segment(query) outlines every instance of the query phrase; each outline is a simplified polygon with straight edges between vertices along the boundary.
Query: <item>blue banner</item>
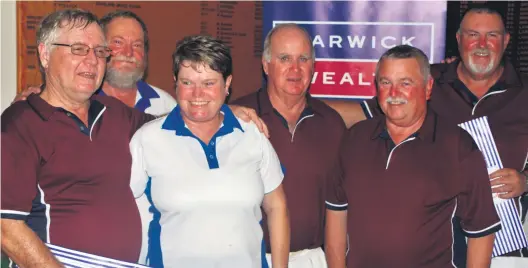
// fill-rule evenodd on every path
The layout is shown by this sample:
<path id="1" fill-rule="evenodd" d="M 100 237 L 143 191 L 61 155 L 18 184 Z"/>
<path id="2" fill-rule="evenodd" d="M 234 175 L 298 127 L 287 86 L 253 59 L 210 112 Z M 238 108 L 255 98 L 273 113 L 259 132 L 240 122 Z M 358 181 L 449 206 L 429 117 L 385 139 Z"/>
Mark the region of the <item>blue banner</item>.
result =
<path id="1" fill-rule="evenodd" d="M 316 56 L 315 71 L 310 92 L 313 96 L 323 98 L 337 98 L 360 99 L 370 98 L 376 94 L 373 81 L 375 65 L 381 55 L 388 49 L 401 44 L 407 44 L 421 49 L 429 58 L 431 63 L 439 62 L 444 58 L 445 44 L 445 26 L 447 7 L 447 1 L 408 1 L 404 2 L 388 1 L 352 1 L 348 2 L 334 1 L 297 1 L 293 2 L 264 2 L 264 21 L 263 30 L 264 36 L 275 26 L 282 23 L 295 23 L 305 28 L 312 35 Z"/>

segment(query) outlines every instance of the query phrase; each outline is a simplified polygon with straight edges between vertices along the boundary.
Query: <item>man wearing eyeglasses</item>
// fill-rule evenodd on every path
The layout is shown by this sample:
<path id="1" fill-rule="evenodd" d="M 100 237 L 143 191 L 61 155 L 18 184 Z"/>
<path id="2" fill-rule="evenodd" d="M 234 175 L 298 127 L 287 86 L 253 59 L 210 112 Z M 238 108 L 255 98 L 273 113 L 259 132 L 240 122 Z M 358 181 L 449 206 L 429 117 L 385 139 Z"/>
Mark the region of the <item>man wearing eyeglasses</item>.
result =
<path id="1" fill-rule="evenodd" d="M 111 56 L 107 64 L 106 73 L 102 85 L 95 94 L 111 96 L 121 101 L 130 107 L 133 107 L 143 112 L 158 116 L 167 114 L 176 106 L 176 102 L 173 97 L 164 90 L 147 83 L 143 80 L 145 72 L 148 67 L 148 54 L 150 46 L 147 27 L 144 21 L 136 14 L 130 11 L 118 10 L 107 14 L 100 19 L 106 38 L 109 42 L 108 46 L 111 50 Z M 15 100 L 23 100 L 32 93 L 40 93 L 40 87 L 32 86 L 18 94 Z"/>
<path id="2" fill-rule="evenodd" d="M 2 114 L 2 197 L 1 208 L 2 250 L 20 267 L 62 267 L 43 242 L 97 255 L 135 263 L 138 259 L 141 240 L 141 224 L 135 201 L 129 187 L 131 159 L 129 151 L 129 141 L 136 129 L 154 117 L 128 107 L 118 100 L 105 96 L 94 95 L 104 78 L 107 59 L 110 55 L 103 32 L 96 17 L 91 13 L 79 10 L 63 10 L 51 14 L 43 20 L 37 33 L 39 58 L 45 78 L 45 88 L 40 95 L 31 94 L 25 102 L 16 102 Z"/>
<path id="3" fill-rule="evenodd" d="M 136 203 L 129 186 L 131 166 L 129 142 L 136 130 L 155 117 L 128 106 L 115 98 L 94 94 L 101 85 L 110 52 L 98 19 L 91 13 L 76 9 L 53 12 L 42 20 L 37 32 L 37 43 L 41 70 L 45 79 L 45 87 L 40 95 L 30 94 L 25 101 L 16 102 L 4 111 L 1 118 L 1 166 L 2 189 L 1 196 L 1 211 L 2 251 L 21 267 L 63 267 L 51 253 L 64 262 L 66 256 L 75 263 L 87 262 L 91 265 L 75 265 L 71 267 L 121 267 L 115 261 L 105 262 L 100 256 L 133 263 L 138 261 L 141 244 L 141 223 Z M 235 114 L 244 120 L 250 119 L 265 133 L 266 128 L 251 110 L 239 107 L 232 107 Z M 85 253 L 99 255 L 90 256 Z"/>
<path id="4" fill-rule="evenodd" d="M 91 13 L 77 9 L 57 11 L 44 18 L 37 31 L 37 43 L 41 70 L 45 79 L 45 87 L 40 95 L 30 94 L 26 100 L 14 103 L 2 113 L 1 166 L 1 211 L 2 251 L 21 267 L 63 267 L 51 253 L 52 251 L 63 262 L 66 255 L 79 261 L 93 263 L 87 266 L 101 267 L 102 257 L 134 263 L 138 261 L 141 244 L 141 223 L 136 203 L 129 186 L 131 166 L 129 143 L 134 132 L 146 122 L 155 117 L 128 106 L 115 98 L 94 94 L 101 85 L 110 52 L 98 19 Z M 244 120 L 250 119 L 267 135 L 266 128 L 251 110 L 240 107 L 233 107 L 236 115 Z M 113 261 L 108 266 L 121 268 Z M 94 257 L 84 253 L 99 255 Z"/>

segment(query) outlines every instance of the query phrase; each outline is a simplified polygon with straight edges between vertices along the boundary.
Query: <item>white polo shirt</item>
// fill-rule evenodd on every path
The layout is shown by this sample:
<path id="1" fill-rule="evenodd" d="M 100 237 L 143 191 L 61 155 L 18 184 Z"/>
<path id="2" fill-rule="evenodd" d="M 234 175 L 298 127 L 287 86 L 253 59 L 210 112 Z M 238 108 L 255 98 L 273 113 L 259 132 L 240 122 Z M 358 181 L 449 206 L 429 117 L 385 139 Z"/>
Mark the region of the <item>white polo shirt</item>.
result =
<path id="1" fill-rule="evenodd" d="M 136 83 L 138 91 L 136 95 L 135 109 L 139 110 L 145 113 L 151 114 L 157 116 L 166 115 L 172 111 L 177 104 L 175 99 L 171 95 L 165 91 L 141 80 Z M 100 88 L 96 94 L 102 95 L 106 95 L 104 91 Z"/>
<path id="2" fill-rule="evenodd" d="M 252 123 L 246 123 L 237 119 L 225 104 L 220 110 L 224 115 L 223 124 L 208 144 L 203 143 L 191 133 L 182 119 L 178 105 L 169 115 L 150 122 L 137 131 L 130 144 L 133 161 L 132 168 L 131 187 L 136 199 L 142 196 L 150 183 L 153 204 L 160 213 L 158 219 L 161 230 L 149 230 L 148 248 L 148 264 L 154 267 L 192 267 L 239 268 L 261 267 L 262 259 L 262 229 L 259 223 L 262 217 L 260 208 L 264 195 L 276 189 L 282 183 L 283 175 L 278 158 L 269 141 Z M 156 244 L 158 238 L 160 245 Z"/>
<path id="3" fill-rule="evenodd" d="M 138 91 L 136 95 L 136 99 L 134 108 L 140 111 L 157 116 L 161 116 L 166 115 L 172 111 L 177 104 L 177 103 L 173 97 L 165 91 L 141 80 L 136 83 Z M 141 240 L 147 240 L 149 236 L 147 236 L 149 227 L 152 223 L 152 220 L 159 212 L 152 207 L 150 201 L 150 189 L 147 189 L 147 194 L 136 200 L 137 201 L 137 205 L 141 215 L 143 236 Z M 146 243 L 142 247 L 141 253 L 137 262 L 145 263 L 146 259 L 146 254 L 148 251 Z M 97 94 L 102 95 L 106 95 L 102 89 L 99 89 Z"/>

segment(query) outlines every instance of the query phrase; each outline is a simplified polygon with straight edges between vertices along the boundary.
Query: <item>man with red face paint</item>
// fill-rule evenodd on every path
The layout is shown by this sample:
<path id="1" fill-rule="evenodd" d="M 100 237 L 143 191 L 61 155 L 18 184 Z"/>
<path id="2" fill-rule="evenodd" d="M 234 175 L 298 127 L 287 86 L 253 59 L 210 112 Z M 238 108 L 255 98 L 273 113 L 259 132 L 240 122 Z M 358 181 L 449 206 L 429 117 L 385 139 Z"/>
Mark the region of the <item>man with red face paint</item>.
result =
<path id="1" fill-rule="evenodd" d="M 490 174 L 492 192 L 505 199 L 514 198 L 520 214 L 525 219 L 526 211 L 526 193 L 528 189 L 526 168 L 528 153 L 528 77 L 519 73 L 503 54 L 511 37 L 505 29 L 502 17 L 499 13 L 488 8 L 474 8 L 467 11 L 462 20 L 456 36 L 461 58 L 448 64 L 438 64 L 431 66 L 431 74 L 435 80 L 434 87 L 428 104 L 435 112 L 457 124 L 479 117 L 487 116 L 504 168 Z M 377 103 L 377 98 L 361 103 L 326 101 L 341 114 L 348 127 L 362 120 L 384 114 Z M 460 234 L 455 251 L 461 253 L 460 258 L 455 258 L 455 262 L 464 263 L 465 255 L 465 237 Z M 528 256 L 528 252 L 524 249 L 507 254 L 517 256 Z"/>
<path id="2" fill-rule="evenodd" d="M 328 184 L 325 251 L 330 268 L 381 267 L 401 268 L 416 267 L 440 268 L 453 267 L 454 243 L 452 220 L 454 216 L 459 217 L 463 229 L 468 233 L 467 262 L 457 267 L 489 268 L 495 233 L 502 227 L 494 206 L 484 158 L 469 134 L 432 110 L 427 103 L 434 89 L 427 56 L 419 49 L 406 45 L 400 45 L 389 50 L 383 54 L 376 68 L 376 86 L 379 104 L 385 115 L 361 122 L 350 129 L 343 140 L 334 178 Z M 347 243 L 349 252 L 346 256 Z"/>

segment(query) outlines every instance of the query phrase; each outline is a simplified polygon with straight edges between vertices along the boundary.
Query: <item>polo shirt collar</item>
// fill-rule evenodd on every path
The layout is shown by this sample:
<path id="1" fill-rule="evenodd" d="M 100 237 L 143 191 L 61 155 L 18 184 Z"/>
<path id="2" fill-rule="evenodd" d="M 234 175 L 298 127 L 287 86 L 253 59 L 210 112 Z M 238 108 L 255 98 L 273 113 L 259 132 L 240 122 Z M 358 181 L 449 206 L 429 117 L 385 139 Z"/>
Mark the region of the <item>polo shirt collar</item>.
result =
<path id="1" fill-rule="evenodd" d="M 506 89 L 515 88 L 522 86 L 522 81 L 519 74 L 511 62 L 511 61 L 506 58 L 504 58 L 503 64 L 504 70 L 501 76 L 495 85 L 490 90 L 496 90 L 498 86 L 502 89 Z M 449 64 L 443 64 L 440 68 L 440 73 L 438 79 L 434 82 L 443 83 L 447 83 L 452 84 L 456 81 L 460 81 L 458 77 L 457 69 L 459 64 L 461 64 L 460 58 L 456 60 Z"/>
<path id="2" fill-rule="evenodd" d="M 135 106 L 136 109 L 141 111 L 143 112 L 150 107 L 151 107 L 151 101 L 149 100 L 156 98 L 160 98 L 159 94 L 147 83 L 142 80 L 141 80 L 136 83 L 139 99 L 137 99 Z M 106 96 L 105 92 L 102 90 L 102 86 L 97 90 L 96 94 Z"/>
<path id="3" fill-rule="evenodd" d="M 42 119 L 47 121 L 55 112 L 58 112 L 57 108 L 52 106 L 42 99 L 39 95 L 32 93 L 27 97 L 27 101 L 28 103 L 32 108 Z"/>
<path id="4" fill-rule="evenodd" d="M 280 115 L 276 109 L 274 109 L 270 100 L 269 94 L 267 89 L 260 88 L 257 93 L 257 112 L 259 116 L 275 113 Z M 307 104 L 300 117 L 301 118 L 305 116 L 317 114 L 322 116 L 322 114 L 318 112 L 316 108 L 312 105 L 313 101 L 313 97 L 307 92 L 306 97 Z"/>
<path id="5" fill-rule="evenodd" d="M 63 113 L 68 112 L 61 107 L 55 107 L 51 105 L 41 98 L 39 95 L 33 93 L 27 97 L 27 101 L 30 106 L 43 120 L 47 121 L 57 112 Z M 98 101 L 96 97 L 92 96 L 90 99 L 91 105 L 90 104 L 89 114 L 92 115 L 97 114 L 106 106 Z M 89 117 L 90 126 L 94 119 Z"/>
<path id="6" fill-rule="evenodd" d="M 136 101 L 135 108 L 143 112 L 148 108 L 151 106 L 151 99 L 160 98 L 159 94 L 148 84 L 141 80 L 137 82 L 138 94 L 139 92 L 140 99 Z"/>
<path id="7" fill-rule="evenodd" d="M 188 136 L 195 137 L 192 133 L 187 127 L 182 117 L 181 112 L 180 106 L 178 105 L 168 114 L 162 126 L 162 129 L 175 131 L 177 136 Z M 239 122 L 233 113 L 228 106 L 224 104 L 220 110 L 224 115 L 223 121 L 221 127 L 215 135 L 216 137 L 226 135 L 233 132 L 235 128 L 236 128 L 244 132 Z"/>
<path id="8" fill-rule="evenodd" d="M 437 119 L 438 115 L 428 108 L 426 113 L 426 117 L 421 127 L 414 133 L 409 137 L 416 137 L 422 140 L 432 143 L 436 140 L 437 123 Z M 372 140 L 379 138 L 386 139 L 391 139 L 387 129 L 386 124 L 386 116 L 384 115 L 379 117 L 377 125 L 371 137 Z"/>

